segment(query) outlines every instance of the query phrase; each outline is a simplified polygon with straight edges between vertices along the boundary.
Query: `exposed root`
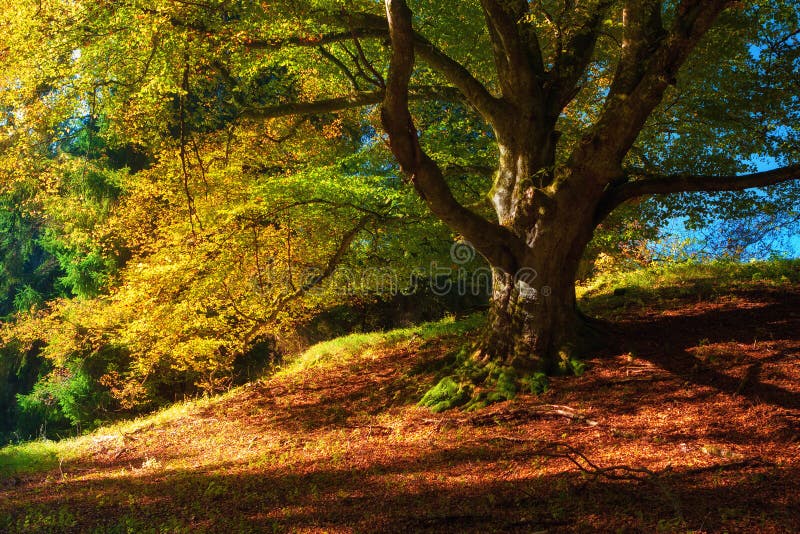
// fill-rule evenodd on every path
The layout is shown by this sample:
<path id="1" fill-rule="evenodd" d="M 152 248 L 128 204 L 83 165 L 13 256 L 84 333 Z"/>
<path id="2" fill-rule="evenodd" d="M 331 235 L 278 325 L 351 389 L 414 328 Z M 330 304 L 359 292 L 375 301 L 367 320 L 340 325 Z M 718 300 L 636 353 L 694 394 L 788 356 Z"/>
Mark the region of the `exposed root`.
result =
<path id="1" fill-rule="evenodd" d="M 548 458 L 565 459 L 571 463 L 582 473 L 589 476 L 591 480 L 603 479 L 614 481 L 629 481 L 653 484 L 662 494 L 672 507 L 676 518 L 681 522 L 685 521 L 681 503 L 664 478 L 673 472 L 671 466 L 657 472 L 643 467 L 632 467 L 624 464 L 602 467 L 591 460 L 580 450 L 565 442 L 543 442 L 536 440 L 506 436 L 497 436 L 490 439 L 518 443 L 533 443 L 540 446 L 530 453 L 536 456 Z M 711 471 L 724 471 L 750 467 L 760 467 L 774 465 L 759 458 L 750 458 L 737 461 L 697 468 L 681 472 L 682 475 L 696 475 Z"/>
<path id="2" fill-rule="evenodd" d="M 518 421 L 531 419 L 535 417 L 565 417 L 572 420 L 581 422 L 589 426 L 596 426 L 600 423 L 581 414 L 571 407 L 562 405 L 543 404 L 530 407 L 511 410 L 498 414 L 491 413 L 487 414 L 479 414 L 468 417 L 460 418 L 422 419 L 424 423 L 434 424 L 437 430 L 447 426 L 458 426 L 466 424 L 473 426 L 489 426 Z"/>

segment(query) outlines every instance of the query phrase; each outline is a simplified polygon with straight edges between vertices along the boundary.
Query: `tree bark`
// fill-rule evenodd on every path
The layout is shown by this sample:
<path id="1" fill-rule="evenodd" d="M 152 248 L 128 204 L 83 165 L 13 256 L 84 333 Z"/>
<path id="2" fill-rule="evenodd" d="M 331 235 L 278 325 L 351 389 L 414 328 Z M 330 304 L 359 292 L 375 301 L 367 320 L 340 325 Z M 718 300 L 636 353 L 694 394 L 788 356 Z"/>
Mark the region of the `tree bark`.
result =
<path id="1" fill-rule="evenodd" d="M 484 362 L 493 361 L 513 367 L 523 375 L 539 371 L 550 373 L 557 372 L 582 346 L 584 324 L 575 299 L 575 279 L 583 251 L 591 238 L 595 225 L 593 221 L 596 204 L 593 196 L 564 185 L 578 179 L 572 176 L 577 171 L 566 167 L 554 168 L 555 144 L 550 142 L 552 130 L 535 128 L 517 121 L 508 126 L 519 135 L 511 135 L 507 130 L 502 136 L 500 165 L 491 197 L 500 223 L 511 230 L 524 244 L 523 253 L 515 256 L 512 269 L 493 266 L 493 291 L 487 325 L 478 345 L 478 358 Z M 524 139 L 525 143 L 511 144 L 517 139 Z"/>
<path id="2" fill-rule="evenodd" d="M 542 277 L 542 284 L 537 284 L 538 272 L 530 268 L 522 268 L 515 276 L 495 269 L 492 299 L 485 332 L 480 339 L 476 357 L 483 363 L 493 362 L 512 367 L 523 375 L 539 371 L 551 374 L 557 372 L 565 360 L 573 356 L 577 347 L 576 343 L 580 336 L 581 320 L 575 304 L 574 281 L 570 275 L 564 272 Z"/>

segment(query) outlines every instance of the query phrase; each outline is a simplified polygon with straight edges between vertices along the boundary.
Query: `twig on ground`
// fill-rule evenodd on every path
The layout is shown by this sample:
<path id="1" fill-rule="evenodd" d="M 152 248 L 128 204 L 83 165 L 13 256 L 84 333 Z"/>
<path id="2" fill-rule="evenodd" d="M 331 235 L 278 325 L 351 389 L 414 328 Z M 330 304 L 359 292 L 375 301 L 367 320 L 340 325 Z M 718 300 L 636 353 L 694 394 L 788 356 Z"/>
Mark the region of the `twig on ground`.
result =
<path id="1" fill-rule="evenodd" d="M 465 421 L 474 426 L 481 426 L 494 424 L 498 424 L 498 421 L 515 420 L 538 416 L 539 417 L 558 416 L 565 417 L 572 420 L 580 421 L 590 426 L 598 426 L 598 422 L 587 417 L 569 406 L 549 404 L 542 404 L 510 411 L 505 413 L 495 414 L 491 413 L 478 415 L 469 418 Z"/>

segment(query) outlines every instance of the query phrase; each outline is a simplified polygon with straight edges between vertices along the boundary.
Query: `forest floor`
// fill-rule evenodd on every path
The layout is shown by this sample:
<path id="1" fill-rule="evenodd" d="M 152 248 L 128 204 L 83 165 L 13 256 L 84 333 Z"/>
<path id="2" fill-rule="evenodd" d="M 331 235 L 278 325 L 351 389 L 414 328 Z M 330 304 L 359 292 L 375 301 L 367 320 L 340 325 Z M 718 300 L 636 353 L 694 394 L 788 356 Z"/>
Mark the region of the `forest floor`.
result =
<path id="1" fill-rule="evenodd" d="M 795 532 L 800 531 L 800 284 L 747 284 L 717 292 L 704 283 L 646 293 L 602 294 L 586 305 L 615 323 L 617 344 L 586 360 L 588 370 L 580 377 L 553 378 L 545 395 L 527 395 L 474 412 L 451 411 L 435 414 L 415 404 L 466 335 L 458 323 L 360 339 L 348 348 L 340 343 L 301 359 L 275 375 L 218 397 L 179 405 L 151 417 L 103 429 L 72 441 L 0 450 L 0 461 L 12 465 L 15 455 L 42 455 L 40 470 L 16 469 L 0 474 L 0 530 L 14 532 L 398 532 L 402 531 L 459 532 Z"/>

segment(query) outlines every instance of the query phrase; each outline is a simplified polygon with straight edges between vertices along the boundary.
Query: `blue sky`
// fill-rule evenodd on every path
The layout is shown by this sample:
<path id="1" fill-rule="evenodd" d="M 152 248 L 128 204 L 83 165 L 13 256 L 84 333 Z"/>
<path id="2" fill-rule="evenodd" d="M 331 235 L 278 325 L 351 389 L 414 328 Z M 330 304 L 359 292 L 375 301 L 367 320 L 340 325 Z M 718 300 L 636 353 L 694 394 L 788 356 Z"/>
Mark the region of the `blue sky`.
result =
<path id="1" fill-rule="evenodd" d="M 666 237 L 674 239 L 693 238 L 693 239 L 702 240 L 704 232 L 687 230 L 684 227 L 681 219 L 672 219 L 663 230 Z M 787 241 L 781 251 L 788 257 L 796 258 L 800 258 L 800 235 L 797 231 L 789 235 L 784 234 Z M 761 158 L 752 160 L 756 166 L 758 171 L 765 171 L 773 169 L 779 166 L 777 162 L 770 158 Z M 756 254 L 745 254 L 741 259 L 746 261 L 752 258 L 757 259 L 765 259 Z"/>

